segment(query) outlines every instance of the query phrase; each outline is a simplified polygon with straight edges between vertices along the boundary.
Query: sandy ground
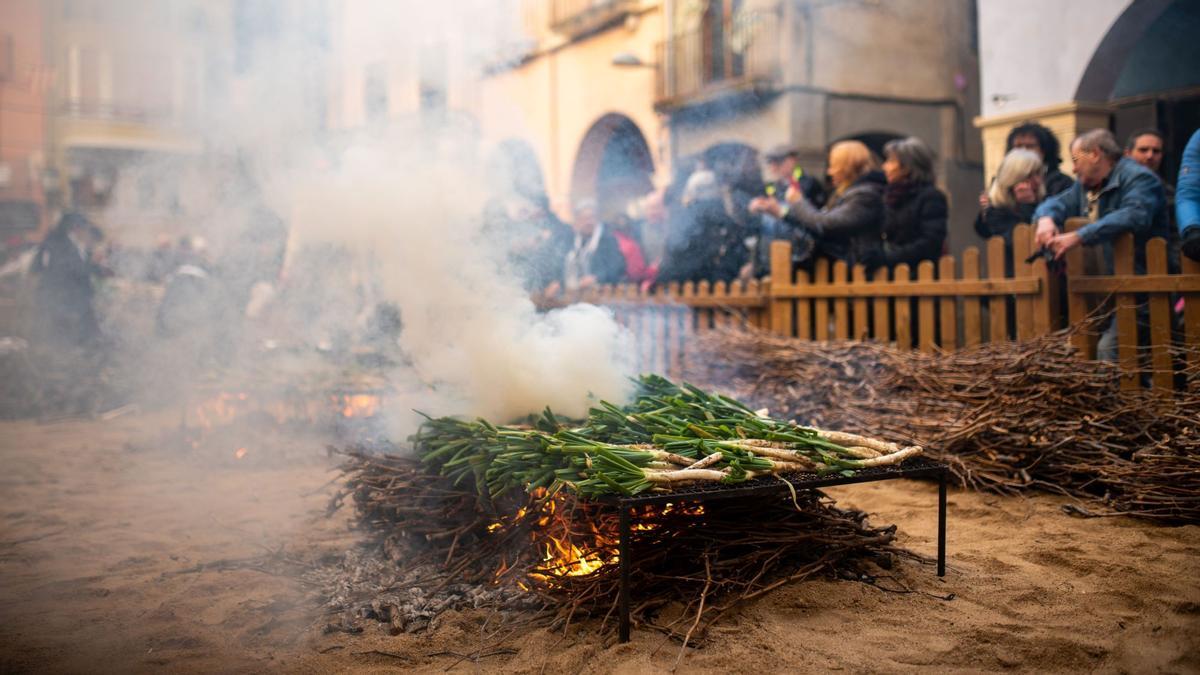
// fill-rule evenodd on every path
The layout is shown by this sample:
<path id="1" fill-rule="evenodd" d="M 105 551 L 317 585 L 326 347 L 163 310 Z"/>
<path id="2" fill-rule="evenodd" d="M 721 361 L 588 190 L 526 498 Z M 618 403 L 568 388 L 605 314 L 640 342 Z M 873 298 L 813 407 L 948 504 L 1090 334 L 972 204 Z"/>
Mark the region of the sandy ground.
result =
<path id="1" fill-rule="evenodd" d="M 473 664 L 448 654 L 494 643 L 495 617 L 473 612 L 446 614 L 431 633 L 393 637 L 372 627 L 361 635 L 326 634 L 314 590 L 281 575 L 217 564 L 281 550 L 301 556 L 343 549 L 354 542 L 344 514 L 327 519 L 323 513 L 333 472 L 320 447 L 294 447 L 286 458 L 251 447 L 242 461 L 227 453 L 185 453 L 156 446 L 152 440 L 168 419 L 133 415 L 108 422 L 1 423 L 0 438 L 0 672 L 306 672 L 458 669 L 512 672 L 663 672 L 673 667 L 680 648 L 653 632 L 636 632 L 630 644 L 604 643 L 587 623 L 565 635 L 525 627 L 502 642 L 519 653 L 498 653 Z M 1200 672 L 1200 527 L 1159 527 L 1124 518 L 1080 520 L 1061 513 L 1062 499 L 1045 496 L 1025 499 L 952 492 L 950 501 L 949 572 L 942 581 L 929 568 L 906 563 L 897 574 L 916 593 L 890 593 L 859 583 L 818 580 L 779 589 L 718 625 L 710 646 L 687 653 L 681 672 L 811 671 L 1019 671 Z M 869 510 L 875 524 L 898 523 L 905 546 L 932 555 L 936 528 L 936 487 L 924 483 L 896 482 L 840 488 L 833 494 L 845 504 Z"/>

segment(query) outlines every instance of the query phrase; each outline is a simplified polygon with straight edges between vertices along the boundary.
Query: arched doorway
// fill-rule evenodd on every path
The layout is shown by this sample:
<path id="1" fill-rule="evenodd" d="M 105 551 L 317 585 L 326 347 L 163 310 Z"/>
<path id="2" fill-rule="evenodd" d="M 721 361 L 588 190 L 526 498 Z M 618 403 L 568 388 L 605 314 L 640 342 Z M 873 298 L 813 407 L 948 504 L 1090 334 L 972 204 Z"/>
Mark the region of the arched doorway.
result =
<path id="1" fill-rule="evenodd" d="M 572 201 L 590 197 L 596 200 L 602 215 L 624 210 L 629 202 L 644 195 L 653 189 L 654 164 L 650 150 L 643 134 L 632 120 L 621 114 L 607 114 L 594 123 L 585 135 L 578 152 L 573 169 L 571 195 Z"/>
<path id="2" fill-rule="evenodd" d="M 883 148 L 890 141 L 902 138 L 901 134 L 883 131 L 868 131 L 851 135 L 836 139 L 834 143 L 847 140 L 855 140 L 861 142 L 868 147 L 878 160 L 883 161 Z"/>
<path id="3" fill-rule="evenodd" d="M 1164 136 L 1164 154 L 1160 172 L 1164 179 L 1173 184 L 1182 150 L 1191 134 L 1200 124 L 1200 42 L 1194 38 L 1200 31 L 1200 4 L 1194 0 L 1140 0 L 1131 4 L 1111 26 L 1093 55 L 1080 81 L 1075 98 L 1080 101 L 1108 102 L 1112 111 L 1112 129 L 1120 142 L 1124 142 L 1131 133 L 1142 128 L 1157 128 Z"/>

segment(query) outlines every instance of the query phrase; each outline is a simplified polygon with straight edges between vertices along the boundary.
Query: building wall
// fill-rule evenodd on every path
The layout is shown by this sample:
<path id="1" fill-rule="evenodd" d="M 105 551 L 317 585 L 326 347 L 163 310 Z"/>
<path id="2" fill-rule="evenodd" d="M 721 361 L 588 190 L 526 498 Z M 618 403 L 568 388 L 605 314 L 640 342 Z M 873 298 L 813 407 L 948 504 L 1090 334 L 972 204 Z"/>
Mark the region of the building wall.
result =
<path id="1" fill-rule="evenodd" d="M 579 40 L 570 41 L 550 31 L 546 1 L 527 4 L 526 27 L 535 46 L 524 64 L 495 72 L 484 79 L 480 87 L 482 136 L 486 142 L 497 143 L 512 137 L 529 141 L 543 170 L 551 202 L 561 206 L 570 196 L 575 161 L 587 131 L 604 115 L 615 113 L 628 117 L 638 127 L 651 150 L 660 180 L 670 172 L 669 143 L 663 121 L 653 108 L 655 73 L 654 69 L 613 66 L 613 56 L 623 52 L 632 53 L 648 64 L 655 63 L 655 48 L 665 34 L 661 2 L 646 2 L 625 22 Z"/>
<path id="2" fill-rule="evenodd" d="M 978 0 L 982 95 L 982 116 L 1012 115 L 1066 103 L 1072 100 L 1093 54 L 1117 18 L 1133 3 L 1129 0 Z"/>
<path id="3" fill-rule="evenodd" d="M 42 26 L 42 3 L 37 0 L 8 0 L 0 3 L 0 62 L 0 201 L 34 201 L 41 208 L 44 204 L 42 177 L 45 166 L 45 93 L 53 74 L 43 61 Z"/>

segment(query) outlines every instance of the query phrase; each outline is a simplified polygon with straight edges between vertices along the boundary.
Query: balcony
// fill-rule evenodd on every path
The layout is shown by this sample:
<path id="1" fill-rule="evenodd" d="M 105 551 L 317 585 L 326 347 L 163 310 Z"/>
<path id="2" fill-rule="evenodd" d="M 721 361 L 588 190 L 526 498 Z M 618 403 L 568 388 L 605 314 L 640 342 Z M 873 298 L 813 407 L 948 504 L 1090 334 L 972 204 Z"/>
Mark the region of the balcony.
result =
<path id="1" fill-rule="evenodd" d="M 778 14 L 772 11 L 740 13 L 722 24 L 719 30 L 712 27 L 678 35 L 658 45 L 657 55 L 658 71 L 656 85 L 655 107 L 660 110 L 671 110 L 704 103 L 736 93 L 761 94 L 777 90 L 782 78 L 781 46 Z"/>
<path id="2" fill-rule="evenodd" d="M 622 20 L 639 6 L 639 0 L 550 0 L 550 27 L 554 32 L 562 34 L 570 38 L 580 37 L 597 31 Z"/>

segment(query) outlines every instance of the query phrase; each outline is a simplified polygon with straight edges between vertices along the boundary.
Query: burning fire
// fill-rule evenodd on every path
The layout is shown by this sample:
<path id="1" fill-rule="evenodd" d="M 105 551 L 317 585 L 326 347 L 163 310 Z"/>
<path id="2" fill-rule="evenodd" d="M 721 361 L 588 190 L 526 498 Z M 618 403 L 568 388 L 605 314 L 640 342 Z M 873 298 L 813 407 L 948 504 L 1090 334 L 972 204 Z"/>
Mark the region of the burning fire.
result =
<path id="1" fill-rule="evenodd" d="M 375 394 L 344 394 L 339 397 L 334 396 L 335 402 L 339 403 L 342 416 L 346 418 L 368 418 L 373 417 L 378 413 L 380 405 L 380 397 Z"/>
<path id="2" fill-rule="evenodd" d="M 530 578 L 545 581 L 553 577 L 572 577 L 589 575 L 605 567 L 619 562 L 617 533 L 605 531 L 590 519 L 574 519 L 561 508 L 566 497 L 562 494 L 545 500 L 545 490 L 534 491 L 535 500 L 532 514 L 524 506 L 510 519 L 505 519 L 489 524 L 486 528 L 488 533 L 496 534 L 523 521 L 532 521 L 533 527 L 530 536 L 542 560 L 536 571 L 529 574 Z M 653 531 L 662 525 L 655 517 L 679 512 L 693 517 L 703 515 L 704 505 L 676 505 L 668 502 L 659 510 L 648 507 L 636 514 L 632 527 L 634 531 Z M 511 567 L 504 562 L 495 575 L 497 582 Z M 518 582 L 519 587 L 529 590 L 525 584 Z"/>

